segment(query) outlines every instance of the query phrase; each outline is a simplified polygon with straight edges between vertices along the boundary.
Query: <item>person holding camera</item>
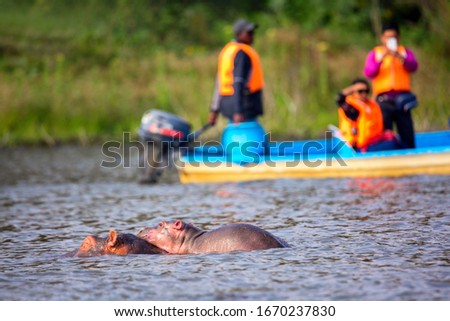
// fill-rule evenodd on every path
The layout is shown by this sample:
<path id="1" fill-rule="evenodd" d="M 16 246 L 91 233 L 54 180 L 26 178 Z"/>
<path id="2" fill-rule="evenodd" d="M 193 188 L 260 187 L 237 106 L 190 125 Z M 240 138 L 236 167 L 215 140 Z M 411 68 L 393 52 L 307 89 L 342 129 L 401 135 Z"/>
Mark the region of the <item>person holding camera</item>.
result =
<path id="1" fill-rule="evenodd" d="M 367 55 L 363 73 L 372 80 L 373 92 L 376 102 L 380 105 L 383 117 L 384 130 L 393 130 L 393 123 L 395 123 L 403 146 L 407 148 L 415 148 L 414 128 L 411 113 L 411 109 L 417 105 L 417 100 L 415 96 L 411 91 L 411 85 L 410 74 L 417 70 L 418 64 L 411 50 L 403 46 L 398 44 L 400 34 L 398 25 L 393 22 L 383 24 L 381 39 L 382 45 L 376 47 Z"/>
<path id="2" fill-rule="evenodd" d="M 368 81 L 363 78 L 357 78 L 352 81 L 351 85 L 341 90 L 336 97 L 336 102 L 338 106 L 339 126 L 339 130 L 344 139 L 357 151 L 362 152 L 379 150 L 392 149 L 397 147 L 395 137 L 391 130 L 385 131 L 383 127 L 383 121 L 381 109 L 375 101 L 369 98 L 370 88 Z"/>

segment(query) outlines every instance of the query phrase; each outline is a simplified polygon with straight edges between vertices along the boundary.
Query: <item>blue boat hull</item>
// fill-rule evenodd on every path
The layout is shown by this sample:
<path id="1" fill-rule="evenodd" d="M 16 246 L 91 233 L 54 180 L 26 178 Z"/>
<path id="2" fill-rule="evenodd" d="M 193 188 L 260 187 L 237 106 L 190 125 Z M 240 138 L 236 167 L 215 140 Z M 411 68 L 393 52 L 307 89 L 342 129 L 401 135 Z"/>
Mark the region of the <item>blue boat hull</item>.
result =
<path id="1" fill-rule="evenodd" d="M 380 151 L 371 151 L 364 153 L 355 152 L 351 147 L 337 137 L 329 137 L 328 139 L 278 142 L 257 142 L 248 148 L 241 145 L 233 147 L 238 151 L 229 150 L 229 144 L 225 150 L 222 145 L 204 146 L 195 148 L 182 157 L 178 169 L 182 183 L 202 182 L 241 181 L 284 178 L 316 178 L 339 177 L 370 177 L 416 175 L 424 174 L 441 175 L 450 175 L 450 130 L 434 132 L 416 133 L 416 149 L 400 149 Z M 259 143 L 264 144 L 264 153 L 261 153 Z"/>

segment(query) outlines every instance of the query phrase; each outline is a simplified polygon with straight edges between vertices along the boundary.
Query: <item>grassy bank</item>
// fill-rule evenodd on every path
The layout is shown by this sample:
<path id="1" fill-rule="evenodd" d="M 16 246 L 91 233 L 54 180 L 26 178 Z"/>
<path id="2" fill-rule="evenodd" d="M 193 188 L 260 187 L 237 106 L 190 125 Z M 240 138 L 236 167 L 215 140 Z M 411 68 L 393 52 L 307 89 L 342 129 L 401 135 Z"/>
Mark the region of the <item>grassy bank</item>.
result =
<path id="1" fill-rule="evenodd" d="M 153 108 L 163 109 L 185 118 L 196 128 L 206 122 L 215 79 L 217 55 L 223 43 L 232 36 L 230 28 L 223 24 L 223 30 L 217 38 L 212 40 L 196 29 L 186 31 L 198 41 L 184 41 L 168 34 L 165 46 L 147 27 L 129 31 L 120 22 L 127 20 L 126 10 L 93 9 L 67 10 L 63 8 L 56 13 L 46 8 L 45 1 L 38 1 L 44 8 L 25 6 L 6 6 L 0 12 L 0 145 L 14 145 L 24 143 L 47 143 L 75 141 L 86 144 L 95 141 L 121 138 L 124 131 L 135 133 L 142 115 L 147 110 Z M 361 73 L 366 54 L 377 41 L 369 32 L 361 33 L 358 44 L 355 40 L 356 32 L 343 38 L 337 36 L 339 30 L 319 29 L 307 31 L 294 23 L 271 22 L 267 16 L 261 16 L 261 26 L 257 34 L 255 46 L 260 53 L 267 83 L 264 94 L 266 114 L 261 120 L 266 129 L 272 132 L 274 139 L 319 137 L 326 129 L 327 124 L 337 124 L 337 114 L 334 99 L 335 93 Z M 406 42 L 414 36 L 412 32 L 404 36 L 406 44 L 414 50 L 421 65 L 419 71 L 413 77 L 413 86 L 421 105 L 413 112 L 417 130 L 446 129 L 450 109 L 445 99 L 450 79 L 448 60 L 428 42 L 419 46 Z M 218 136 L 223 120 L 216 130 L 211 130 L 207 136 Z"/>

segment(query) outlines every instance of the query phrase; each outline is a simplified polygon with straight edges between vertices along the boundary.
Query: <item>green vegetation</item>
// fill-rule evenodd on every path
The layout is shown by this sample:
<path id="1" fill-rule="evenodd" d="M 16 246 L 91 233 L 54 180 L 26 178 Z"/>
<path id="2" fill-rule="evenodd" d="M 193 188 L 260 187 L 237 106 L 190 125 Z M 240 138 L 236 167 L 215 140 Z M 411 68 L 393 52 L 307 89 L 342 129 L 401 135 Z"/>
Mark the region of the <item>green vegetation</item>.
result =
<path id="1" fill-rule="evenodd" d="M 366 53 L 378 42 L 377 34 L 381 19 L 395 17 L 401 22 L 402 42 L 415 52 L 421 68 L 413 77 L 413 86 L 421 105 L 413 112 L 417 130 L 433 130 L 446 128 L 449 115 L 448 103 L 445 99 L 450 81 L 450 39 L 446 33 L 450 30 L 450 4 L 447 0 L 425 1 L 341 0 L 337 1 L 315 0 L 216 1 L 156 0 L 115 1 L 99 0 L 70 1 L 42 0 L 0 0 L 0 145 L 31 143 L 79 142 L 85 144 L 100 140 L 121 138 L 124 131 L 135 134 L 142 114 L 150 108 L 164 109 L 188 120 L 196 129 L 206 122 L 215 79 L 217 56 L 221 48 L 232 37 L 231 24 L 237 17 L 246 17 L 259 23 L 255 46 L 260 54 L 265 74 L 265 115 L 261 120 L 274 139 L 319 137 L 330 123 L 337 124 L 337 115 L 334 97 L 336 92 L 362 73 Z M 217 135 L 219 131 L 212 130 L 209 135 Z"/>

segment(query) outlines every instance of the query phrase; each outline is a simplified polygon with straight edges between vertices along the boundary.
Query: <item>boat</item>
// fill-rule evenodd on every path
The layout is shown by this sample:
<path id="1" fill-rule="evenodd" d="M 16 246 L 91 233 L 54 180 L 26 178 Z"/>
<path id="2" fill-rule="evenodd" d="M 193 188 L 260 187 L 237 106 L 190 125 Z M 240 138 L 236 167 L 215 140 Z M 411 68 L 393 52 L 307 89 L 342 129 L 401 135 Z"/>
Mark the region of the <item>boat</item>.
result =
<path id="1" fill-rule="evenodd" d="M 450 175 L 450 130 L 416 133 L 416 149 L 394 149 L 357 152 L 339 135 L 339 130 L 331 125 L 324 139 L 292 141 L 273 142 L 258 122 L 246 122 L 244 123 L 227 125 L 223 132 L 220 144 L 209 144 L 191 147 L 188 143 L 175 145 L 181 146 L 174 162 L 181 183 L 202 183 L 235 182 L 281 179 L 309 179 L 363 177 L 394 177 L 416 175 Z M 198 137 L 198 132 L 189 135 L 185 125 L 182 136 L 193 136 Z M 172 137 L 181 136 L 176 129 Z M 162 127 L 171 125 L 166 121 Z"/>

